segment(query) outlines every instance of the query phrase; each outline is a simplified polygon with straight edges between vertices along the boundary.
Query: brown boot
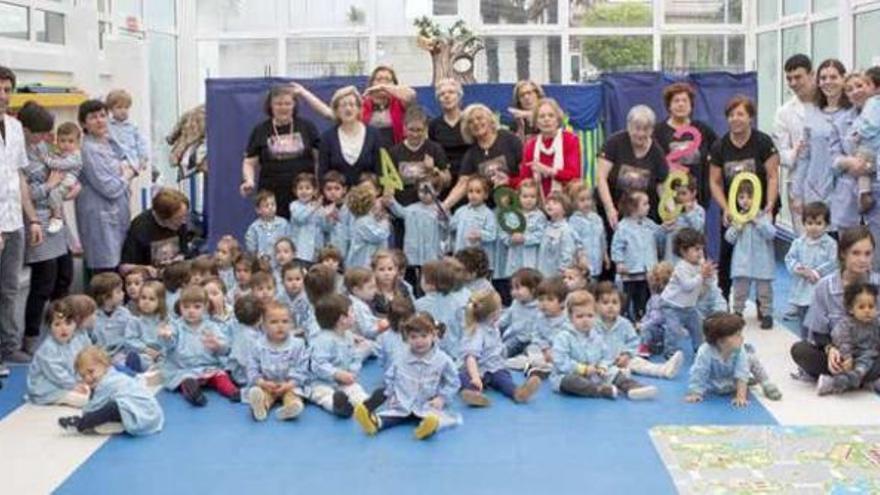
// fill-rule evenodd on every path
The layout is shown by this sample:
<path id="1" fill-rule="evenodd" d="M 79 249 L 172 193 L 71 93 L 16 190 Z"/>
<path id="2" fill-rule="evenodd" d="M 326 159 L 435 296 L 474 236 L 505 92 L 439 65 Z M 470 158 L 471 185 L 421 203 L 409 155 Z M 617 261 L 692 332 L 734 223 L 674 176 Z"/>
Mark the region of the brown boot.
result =
<path id="1" fill-rule="evenodd" d="M 541 384 L 541 379 L 537 376 L 531 375 L 524 384 L 516 389 L 514 393 L 514 400 L 519 403 L 527 402 L 538 390 Z"/>
<path id="2" fill-rule="evenodd" d="M 474 407 L 486 407 L 490 405 L 490 401 L 483 393 L 473 390 L 469 389 L 465 389 L 461 391 L 460 395 L 463 401 L 468 405 Z"/>

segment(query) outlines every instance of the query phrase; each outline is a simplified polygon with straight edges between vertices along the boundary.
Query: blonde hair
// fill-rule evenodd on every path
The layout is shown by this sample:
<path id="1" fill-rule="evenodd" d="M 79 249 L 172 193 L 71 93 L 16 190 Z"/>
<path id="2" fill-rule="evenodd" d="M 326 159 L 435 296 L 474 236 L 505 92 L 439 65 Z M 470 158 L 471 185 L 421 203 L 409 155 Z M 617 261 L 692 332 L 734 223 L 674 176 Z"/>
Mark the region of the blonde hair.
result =
<path id="1" fill-rule="evenodd" d="M 465 309 L 465 329 L 469 332 L 473 333 L 478 323 L 483 322 L 496 312 L 501 309 L 501 299 L 497 292 L 491 291 L 477 291 L 471 295 Z"/>
<path id="2" fill-rule="evenodd" d="M 647 278 L 647 282 L 652 293 L 657 294 L 663 291 L 663 290 L 670 280 L 674 270 L 674 266 L 669 261 L 664 261 L 657 264 L 648 271 Z"/>
<path id="3" fill-rule="evenodd" d="M 332 108 L 334 115 L 334 120 L 337 124 L 341 121 L 337 115 L 338 108 L 340 104 L 341 100 L 349 96 L 355 96 L 356 104 L 358 108 L 362 108 L 362 97 L 355 86 L 349 85 L 336 90 L 330 100 L 330 107 Z"/>
<path id="4" fill-rule="evenodd" d="M 131 106 L 132 104 L 132 96 L 126 89 L 116 89 L 111 91 L 106 95 L 105 103 L 109 109 L 113 108 L 120 105 Z"/>
<path id="5" fill-rule="evenodd" d="M 463 140 L 468 144 L 472 144 L 474 139 L 470 131 L 470 123 L 473 118 L 475 113 L 480 112 L 484 112 L 489 118 L 490 124 L 493 130 L 497 132 L 499 125 L 497 118 L 490 108 L 483 104 L 479 103 L 469 104 L 463 111 L 461 118 L 461 132 Z"/>
<path id="6" fill-rule="evenodd" d="M 554 98 L 544 97 L 539 100 L 534 109 L 532 114 L 533 122 L 537 123 L 539 113 L 543 105 L 549 105 L 554 111 L 556 115 L 559 128 L 563 128 L 565 119 L 565 115 L 564 112 L 558 103 Z"/>
<path id="7" fill-rule="evenodd" d="M 347 204 L 352 214 L 356 217 L 361 217 L 368 214 L 372 210 L 377 196 L 372 185 L 368 183 L 362 183 L 352 188 L 347 196 Z"/>
<path id="8" fill-rule="evenodd" d="M 542 196 L 541 192 L 539 188 L 540 187 L 536 180 L 529 178 L 531 179 L 526 179 L 520 182 L 518 189 L 519 194 L 521 194 L 523 189 L 527 188 L 536 190 L 537 195 L 537 204 L 538 208 L 542 208 Z"/>
<path id="9" fill-rule="evenodd" d="M 90 363 L 95 363 L 102 364 L 105 368 L 109 368 L 111 363 L 109 355 L 100 347 L 93 345 L 89 345 L 82 349 L 76 356 L 74 364 L 77 373 L 81 374 L 82 370 Z"/>
<path id="10" fill-rule="evenodd" d="M 567 297 L 565 304 L 566 310 L 570 315 L 573 308 L 584 306 L 593 306 L 595 303 L 595 298 L 588 290 L 577 290 L 570 293 Z"/>

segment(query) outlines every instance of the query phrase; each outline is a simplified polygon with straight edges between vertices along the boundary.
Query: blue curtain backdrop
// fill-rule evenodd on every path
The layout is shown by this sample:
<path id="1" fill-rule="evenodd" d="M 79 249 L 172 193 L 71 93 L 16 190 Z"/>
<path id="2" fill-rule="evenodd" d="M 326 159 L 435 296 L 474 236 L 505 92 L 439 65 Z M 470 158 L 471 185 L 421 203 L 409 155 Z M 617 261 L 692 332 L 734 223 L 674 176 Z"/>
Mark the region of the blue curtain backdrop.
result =
<path id="1" fill-rule="evenodd" d="M 211 250 L 222 235 L 231 234 L 242 240 L 246 227 L 256 218 L 252 204 L 239 195 L 239 188 L 243 155 L 252 127 L 267 117 L 262 110 L 266 94 L 273 85 L 292 81 L 292 79 L 274 78 L 223 78 L 206 80 L 207 130 L 209 172 L 206 182 L 205 216 L 208 234 L 208 245 Z M 582 134 L 598 128 L 602 107 L 602 87 L 598 84 L 571 86 L 554 85 L 544 87 L 548 95 L 558 99 L 569 114 L 570 125 Z M 484 103 L 504 119 L 508 114 L 507 109 L 511 103 L 513 84 L 477 84 L 466 86 L 464 104 L 476 102 Z M 341 77 L 298 81 L 327 103 L 336 89 L 352 84 L 363 90 L 366 84 L 366 77 Z M 431 116 L 439 115 L 440 111 L 435 99 L 433 87 L 417 87 L 417 100 Z M 298 107 L 300 115 L 311 120 L 322 131 L 332 126 L 331 122 L 319 117 L 305 104 Z M 592 166 L 593 152 L 588 165 Z"/>
<path id="2" fill-rule="evenodd" d="M 584 177 L 589 183 L 593 181 L 596 151 L 601 144 L 602 130 L 609 134 L 625 127 L 626 112 L 635 104 L 649 104 L 661 119 L 667 114 L 662 104 L 662 88 L 672 82 L 685 80 L 692 83 L 698 91 L 695 117 L 708 123 L 722 136 L 727 129 L 723 114 L 724 105 L 731 96 L 741 93 L 756 99 L 757 87 L 755 73 L 740 74 L 710 73 L 675 76 L 658 73 L 625 73 L 605 75 L 599 84 L 544 86 L 545 92 L 558 100 L 569 115 L 569 124 L 579 136 L 584 156 Z M 255 217 L 253 205 L 239 195 L 242 159 L 251 128 L 266 117 L 262 110 L 265 96 L 272 85 L 293 81 L 285 78 L 224 78 L 206 80 L 208 159 L 210 168 L 205 185 L 205 213 L 208 235 L 208 245 L 211 250 L 222 235 L 231 234 L 241 239 L 248 225 Z M 466 86 L 464 104 L 482 102 L 494 110 L 505 123 L 509 116 L 507 109 L 511 104 L 513 84 L 475 84 Z M 327 103 L 336 89 L 352 84 L 363 90 L 366 84 L 366 77 L 335 77 L 298 81 Z M 432 87 L 416 87 L 417 99 L 430 115 L 439 115 L 439 110 Z M 314 114 L 305 104 L 297 108 L 301 115 L 311 120 L 322 132 L 333 124 Z M 717 250 L 717 211 L 710 210 L 707 230 L 710 234 L 710 252 Z"/>

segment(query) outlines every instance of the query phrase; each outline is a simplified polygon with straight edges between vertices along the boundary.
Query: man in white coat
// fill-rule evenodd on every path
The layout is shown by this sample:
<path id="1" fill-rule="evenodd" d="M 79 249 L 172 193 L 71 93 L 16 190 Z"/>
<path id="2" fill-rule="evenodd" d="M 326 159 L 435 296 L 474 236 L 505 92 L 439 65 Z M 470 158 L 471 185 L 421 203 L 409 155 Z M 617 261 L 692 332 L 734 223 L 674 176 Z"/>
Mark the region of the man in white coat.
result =
<path id="1" fill-rule="evenodd" d="M 9 371 L 2 362 L 24 363 L 30 361 L 31 356 L 22 350 L 23 330 L 16 320 L 16 301 L 25 248 L 25 220 L 29 240 L 33 245 L 42 242 L 43 234 L 31 201 L 28 188 L 22 170 L 27 164 L 24 135 L 21 124 L 7 113 L 16 81 L 15 74 L 8 68 L 0 66 L 0 376 L 7 376 Z"/>

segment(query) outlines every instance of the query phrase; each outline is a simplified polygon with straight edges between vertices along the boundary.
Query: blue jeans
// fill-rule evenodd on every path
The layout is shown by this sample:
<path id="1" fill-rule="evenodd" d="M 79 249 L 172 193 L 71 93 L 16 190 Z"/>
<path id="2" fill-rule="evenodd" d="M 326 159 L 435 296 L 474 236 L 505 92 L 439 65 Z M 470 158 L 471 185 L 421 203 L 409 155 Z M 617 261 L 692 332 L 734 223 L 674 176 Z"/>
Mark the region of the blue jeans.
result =
<path id="1" fill-rule="evenodd" d="M 664 335 L 664 349 L 666 355 L 670 355 L 676 351 L 682 349 L 681 341 L 685 336 L 689 336 L 693 347 L 694 352 L 703 343 L 703 337 L 699 315 L 696 307 L 680 308 L 666 304 L 663 304 L 662 309 L 667 325 L 666 331 Z"/>
<path id="2" fill-rule="evenodd" d="M 503 369 L 493 372 L 487 372 L 482 374 L 481 379 L 485 389 L 490 388 L 497 390 L 509 398 L 513 398 L 516 387 L 508 370 Z M 471 381 L 470 376 L 465 367 L 460 370 L 460 378 L 463 389 L 476 390 Z"/>

